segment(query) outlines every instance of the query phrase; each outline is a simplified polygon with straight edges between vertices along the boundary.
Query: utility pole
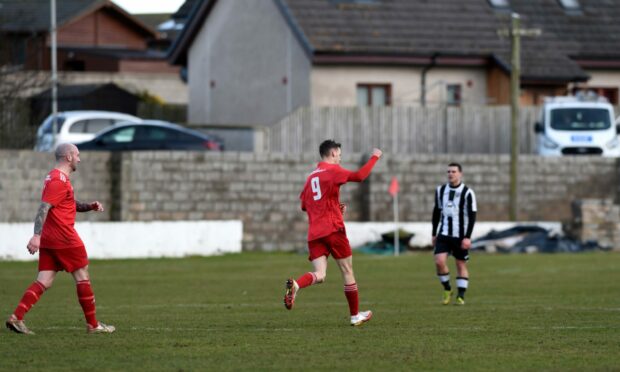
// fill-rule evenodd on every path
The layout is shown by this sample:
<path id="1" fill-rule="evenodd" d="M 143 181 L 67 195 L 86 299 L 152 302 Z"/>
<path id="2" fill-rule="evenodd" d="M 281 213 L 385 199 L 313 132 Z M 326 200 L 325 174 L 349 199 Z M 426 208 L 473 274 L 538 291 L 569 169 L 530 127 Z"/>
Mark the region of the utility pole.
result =
<path id="1" fill-rule="evenodd" d="M 517 221 L 518 189 L 518 168 L 519 146 L 519 110 L 520 88 L 520 40 L 521 36 L 537 36 L 541 34 L 541 29 L 520 29 L 520 16 L 516 13 L 512 13 L 511 18 L 511 28 L 497 31 L 500 36 L 510 36 L 511 40 L 511 143 L 510 176 L 510 183 L 509 212 L 511 221 Z"/>
<path id="2" fill-rule="evenodd" d="M 513 13 L 511 19 L 511 112 L 511 150 L 510 173 L 510 221 L 517 221 L 517 209 L 518 195 L 517 191 L 518 179 L 519 134 L 518 126 L 519 116 L 520 80 L 520 36 L 519 32 L 520 28 L 520 18 L 518 14 Z"/>
<path id="3" fill-rule="evenodd" d="M 51 79 L 52 87 L 51 92 L 52 100 L 51 104 L 52 108 L 52 150 L 55 147 L 58 133 L 58 124 L 57 119 L 58 107 L 57 103 L 58 99 L 57 85 L 58 81 L 57 72 L 57 35 L 56 12 L 56 0 L 51 0 L 51 28 L 50 32 L 51 40 Z"/>

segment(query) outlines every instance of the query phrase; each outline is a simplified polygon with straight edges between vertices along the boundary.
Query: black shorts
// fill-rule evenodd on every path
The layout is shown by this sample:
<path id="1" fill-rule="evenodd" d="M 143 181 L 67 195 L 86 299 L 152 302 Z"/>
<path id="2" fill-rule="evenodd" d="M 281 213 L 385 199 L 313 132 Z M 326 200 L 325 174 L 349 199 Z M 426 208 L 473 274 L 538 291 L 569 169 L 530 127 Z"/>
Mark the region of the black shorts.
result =
<path id="1" fill-rule="evenodd" d="M 462 239 L 458 238 L 448 237 L 440 235 L 437 237 L 434 252 L 434 254 L 447 253 L 453 255 L 456 259 L 465 261 L 469 261 L 469 251 L 461 248 Z"/>

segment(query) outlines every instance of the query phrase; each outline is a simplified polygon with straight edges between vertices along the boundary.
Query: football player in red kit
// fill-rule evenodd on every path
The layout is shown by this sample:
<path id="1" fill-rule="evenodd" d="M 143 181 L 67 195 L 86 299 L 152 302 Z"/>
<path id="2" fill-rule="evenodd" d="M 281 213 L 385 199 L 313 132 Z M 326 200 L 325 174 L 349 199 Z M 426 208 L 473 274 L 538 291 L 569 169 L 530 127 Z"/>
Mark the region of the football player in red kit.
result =
<path id="1" fill-rule="evenodd" d="M 7 328 L 20 334 L 34 334 L 26 326 L 23 320 L 24 316 L 40 298 L 46 290 L 50 288 L 58 271 L 66 271 L 71 273 L 76 283 L 78 300 L 83 310 L 86 320 L 88 333 L 113 333 L 116 327 L 98 322 L 95 315 L 95 298 L 91 286 L 88 270 L 88 259 L 84 244 L 74 228 L 76 212 L 103 211 L 103 205 L 97 201 L 86 203 L 75 200 L 69 175 L 76 170 L 80 161 L 78 148 L 70 144 L 60 144 L 56 150 L 55 155 L 57 163 L 56 168 L 49 172 L 45 179 L 41 203 L 35 221 L 34 234 L 26 247 L 31 254 L 39 253 L 38 275 L 36 280 L 25 292 L 17 307 L 6 322 Z"/>
<path id="2" fill-rule="evenodd" d="M 308 240 L 309 258 L 315 270 L 302 275 L 296 281 L 291 278 L 287 280 L 284 301 L 285 307 L 290 310 L 300 289 L 323 282 L 326 276 L 327 258 L 330 254 L 334 257 L 341 272 L 344 283 L 344 291 L 349 307 L 352 326 L 358 326 L 371 319 L 372 311 L 359 312 L 359 302 L 357 286 L 352 267 L 352 252 L 346 235 L 343 217 L 346 206 L 339 202 L 339 190 L 342 185 L 348 182 L 361 182 L 367 178 L 382 153 L 380 149 L 374 149 L 371 157 L 365 165 L 355 172 L 344 169 L 339 165 L 341 161 L 341 145 L 332 140 L 326 140 L 320 145 L 319 150 L 322 160 L 308 177 L 300 196 L 301 202 L 301 209 L 307 213 L 309 220 Z"/>

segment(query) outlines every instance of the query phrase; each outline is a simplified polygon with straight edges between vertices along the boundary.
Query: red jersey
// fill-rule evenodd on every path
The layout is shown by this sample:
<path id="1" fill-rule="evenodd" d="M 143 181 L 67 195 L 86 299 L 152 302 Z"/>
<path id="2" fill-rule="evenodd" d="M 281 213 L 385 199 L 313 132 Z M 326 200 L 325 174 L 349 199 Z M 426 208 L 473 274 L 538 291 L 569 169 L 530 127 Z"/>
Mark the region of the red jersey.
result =
<path id="1" fill-rule="evenodd" d="M 42 194 L 42 201 L 51 205 L 42 229 L 40 246 L 43 248 L 72 248 L 79 247 L 84 245 L 81 239 L 78 235 L 74 227 L 76 211 L 76 206 L 73 189 L 69 177 L 58 169 L 54 169 L 46 176 Z"/>
<path id="2" fill-rule="evenodd" d="M 373 155 L 370 160 L 359 170 L 355 172 L 344 169 L 340 165 L 323 162 L 318 163 L 317 167 L 308 177 L 300 196 L 302 210 L 307 212 L 309 220 L 308 241 L 310 241 L 327 236 L 334 232 L 344 228 L 344 223 L 339 200 L 339 190 L 340 186 L 348 182 L 360 182 L 367 178 L 378 158 Z"/>

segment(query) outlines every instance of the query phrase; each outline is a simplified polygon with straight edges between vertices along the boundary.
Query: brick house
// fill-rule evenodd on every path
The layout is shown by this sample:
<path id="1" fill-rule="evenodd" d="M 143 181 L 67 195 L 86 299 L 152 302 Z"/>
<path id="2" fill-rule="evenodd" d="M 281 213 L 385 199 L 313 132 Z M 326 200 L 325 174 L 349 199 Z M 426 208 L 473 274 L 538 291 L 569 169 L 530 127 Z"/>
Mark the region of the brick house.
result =
<path id="1" fill-rule="evenodd" d="M 59 71 L 153 72 L 175 72 L 179 69 L 171 67 L 165 60 L 165 53 L 147 49 L 148 43 L 158 38 L 157 32 L 109 0 L 64 0 L 57 2 L 57 23 L 58 67 Z M 4 60 L 13 65 L 23 65 L 26 70 L 50 70 L 50 4 L 49 0 L 0 0 L 0 29 L 8 46 L 4 50 Z"/>
<path id="2" fill-rule="evenodd" d="M 166 58 L 165 41 L 162 35 L 137 17 L 127 12 L 109 0 L 57 0 L 57 27 L 59 83 L 65 85 L 114 83 L 134 93 L 148 92 L 167 104 L 187 105 L 187 86 L 181 79 L 179 66 L 170 66 Z M 50 65 L 50 0 L 0 0 L 0 66 L 10 71 L 26 71 L 21 75 L 36 72 L 41 77 L 49 77 Z M 39 89 L 22 93 L 27 96 L 38 93 Z"/>
<path id="3" fill-rule="evenodd" d="M 538 104 L 543 96 L 563 94 L 582 88 L 594 89 L 617 104 L 620 85 L 620 51 L 617 37 L 620 33 L 620 0 L 354 0 L 283 0 L 251 1 L 189 0 L 193 5 L 185 28 L 171 49 L 170 62 L 187 68 L 189 83 L 189 121 L 198 123 L 241 124 L 272 124 L 300 106 L 411 105 L 474 105 L 505 104 L 509 103 L 510 40 L 499 36 L 497 31 L 509 27 L 511 12 L 520 13 L 522 27 L 542 29 L 539 37 L 522 39 L 521 103 Z"/>

